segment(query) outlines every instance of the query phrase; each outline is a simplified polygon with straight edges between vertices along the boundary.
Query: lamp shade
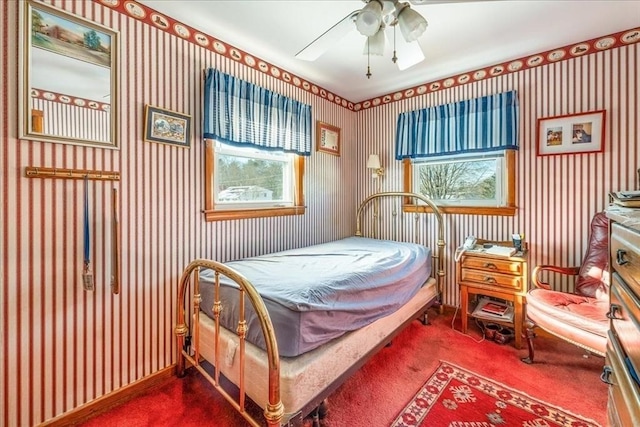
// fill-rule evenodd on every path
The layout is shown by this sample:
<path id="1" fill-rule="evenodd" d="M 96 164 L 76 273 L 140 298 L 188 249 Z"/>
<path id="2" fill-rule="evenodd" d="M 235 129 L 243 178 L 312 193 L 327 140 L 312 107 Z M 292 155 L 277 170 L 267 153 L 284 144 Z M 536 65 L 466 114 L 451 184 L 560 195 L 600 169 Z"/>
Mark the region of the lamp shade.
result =
<path id="1" fill-rule="evenodd" d="M 367 38 L 364 48 L 364 54 L 367 54 L 380 56 L 384 55 L 386 44 L 386 38 L 384 28 L 382 25 L 376 34 Z"/>
<path id="2" fill-rule="evenodd" d="M 377 0 L 370 0 L 362 9 L 358 14 L 356 20 L 356 29 L 363 35 L 369 37 L 375 35 L 380 28 L 382 20 L 382 4 Z"/>
<path id="3" fill-rule="evenodd" d="M 379 157 L 377 154 L 370 154 L 367 163 L 367 168 L 372 169 L 380 169 L 381 165 Z"/>
<path id="4" fill-rule="evenodd" d="M 408 42 L 411 42 L 416 40 L 423 34 L 426 29 L 428 24 L 425 18 L 411 8 L 407 6 L 398 12 L 398 24 L 404 39 Z"/>

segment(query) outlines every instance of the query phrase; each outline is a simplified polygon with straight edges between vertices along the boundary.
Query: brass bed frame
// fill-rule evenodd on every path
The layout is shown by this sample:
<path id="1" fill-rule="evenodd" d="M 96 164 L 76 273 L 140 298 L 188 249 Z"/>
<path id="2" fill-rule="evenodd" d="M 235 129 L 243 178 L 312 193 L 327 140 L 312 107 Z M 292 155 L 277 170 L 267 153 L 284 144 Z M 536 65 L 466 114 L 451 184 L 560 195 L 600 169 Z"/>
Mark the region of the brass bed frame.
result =
<path id="1" fill-rule="evenodd" d="M 268 368 L 268 404 L 262 408 L 266 424 L 270 427 L 301 425 L 303 418 L 315 408 L 353 373 L 409 323 L 421 315 L 426 316 L 426 309 L 437 304 L 442 312 L 444 271 L 443 266 L 444 234 L 442 214 L 436 205 L 426 197 L 420 194 L 405 192 L 384 192 L 371 195 L 359 205 L 356 215 L 356 236 L 362 236 L 361 218 L 365 209 L 372 200 L 376 202 L 373 208 L 373 219 L 380 220 L 379 198 L 403 197 L 403 205 L 420 200 L 426 204 L 437 219 L 437 238 L 436 249 L 432 251 L 433 268 L 430 276 L 435 278 L 437 294 L 408 321 L 399 326 L 371 351 L 357 361 L 342 375 L 318 393 L 314 399 L 304 407 L 309 411 L 285 418 L 285 409 L 280 397 L 280 359 L 273 325 L 263 300 L 254 286 L 245 277 L 229 267 L 219 262 L 203 259 L 194 260 L 185 269 L 180 277 L 177 305 L 177 323 L 174 331 L 177 339 L 177 374 L 180 378 L 185 375 L 187 362 L 201 373 L 243 417 L 250 425 L 257 427 L 262 425 L 247 410 L 247 398 L 245 388 L 245 351 L 247 327 L 245 316 L 245 296 L 247 297 L 258 317 L 266 346 L 266 353 Z M 236 330 L 239 340 L 239 379 L 236 385 L 239 392 L 237 399 L 220 384 L 220 326 L 219 318 L 223 306 L 220 300 L 220 274 L 236 282 L 240 288 L 239 313 L 238 325 Z M 213 375 L 203 366 L 200 351 L 200 332 L 199 321 L 201 297 L 200 293 L 199 274 L 201 268 L 214 270 L 214 304 L 213 308 L 215 329 L 214 348 L 215 359 L 209 362 L 213 367 Z M 188 292 L 192 294 L 192 351 L 188 350 L 189 345 L 185 346 L 189 329 L 186 323 L 185 306 Z M 416 208 L 415 215 L 414 239 L 418 237 L 418 222 L 419 214 Z M 398 217 L 395 209 L 392 214 L 393 218 Z"/>

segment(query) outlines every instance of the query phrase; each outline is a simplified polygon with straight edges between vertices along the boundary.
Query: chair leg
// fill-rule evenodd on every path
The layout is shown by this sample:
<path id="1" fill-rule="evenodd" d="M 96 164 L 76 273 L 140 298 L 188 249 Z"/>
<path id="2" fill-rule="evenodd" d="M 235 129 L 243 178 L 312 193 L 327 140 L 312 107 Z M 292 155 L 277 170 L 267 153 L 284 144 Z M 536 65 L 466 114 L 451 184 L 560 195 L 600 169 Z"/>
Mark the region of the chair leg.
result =
<path id="1" fill-rule="evenodd" d="M 521 359 L 524 363 L 531 364 L 534 362 L 534 353 L 533 338 L 535 338 L 535 334 L 534 331 L 535 325 L 533 322 L 527 321 L 523 333 L 524 337 L 527 341 L 528 353 L 527 357 Z"/>

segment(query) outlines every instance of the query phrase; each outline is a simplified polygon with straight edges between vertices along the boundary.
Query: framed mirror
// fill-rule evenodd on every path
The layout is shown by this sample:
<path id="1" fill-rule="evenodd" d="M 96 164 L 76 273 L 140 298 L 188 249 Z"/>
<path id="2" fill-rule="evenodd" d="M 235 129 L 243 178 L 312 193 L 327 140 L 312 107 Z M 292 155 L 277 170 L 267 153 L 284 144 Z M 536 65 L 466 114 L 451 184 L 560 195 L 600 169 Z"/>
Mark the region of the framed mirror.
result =
<path id="1" fill-rule="evenodd" d="M 108 28 L 79 17 L 39 1 L 29 0 L 21 2 L 21 35 L 22 45 L 20 62 L 21 68 L 20 137 L 26 139 L 110 148 L 117 148 L 117 76 L 118 33 Z"/>

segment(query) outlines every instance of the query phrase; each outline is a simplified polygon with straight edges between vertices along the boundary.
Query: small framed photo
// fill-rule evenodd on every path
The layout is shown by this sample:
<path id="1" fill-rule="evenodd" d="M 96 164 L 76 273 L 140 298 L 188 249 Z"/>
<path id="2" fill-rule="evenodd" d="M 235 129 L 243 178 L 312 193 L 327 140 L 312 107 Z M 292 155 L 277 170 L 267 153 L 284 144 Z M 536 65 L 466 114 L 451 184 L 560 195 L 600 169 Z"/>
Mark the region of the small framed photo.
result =
<path id="1" fill-rule="evenodd" d="M 149 105 L 145 105 L 145 126 L 144 141 L 164 143 L 190 148 L 191 120 L 191 116 L 168 110 L 155 107 Z"/>
<path id="2" fill-rule="evenodd" d="M 604 152 L 605 110 L 591 112 L 544 118 L 539 118 L 537 122 L 537 156 Z"/>
<path id="3" fill-rule="evenodd" d="M 316 151 L 325 152 L 333 155 L 340 156 L 340 128 L 331 125 L 317 120 L 316 125 Z"/>

